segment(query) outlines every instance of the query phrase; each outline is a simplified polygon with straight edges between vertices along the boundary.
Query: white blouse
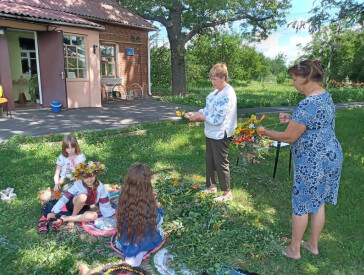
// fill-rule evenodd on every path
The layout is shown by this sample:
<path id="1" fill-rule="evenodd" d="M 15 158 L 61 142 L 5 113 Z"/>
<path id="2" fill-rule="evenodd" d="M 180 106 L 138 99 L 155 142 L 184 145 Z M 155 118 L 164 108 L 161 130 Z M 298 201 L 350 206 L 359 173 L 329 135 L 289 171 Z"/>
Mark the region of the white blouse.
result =
<path id="1" fill-rule="evenodd" d="M 68 158 L 61 154 L 60 154 L 56 162 L 57 165 L 61 166 L 60 177 L 61 179 L 70 178 L 73 171 L 78 164 L 86 161 L 86 158 L 84 154 L 77 155 L 77 157 L 73 160 L 68 159 Z"/>
<path id="2" fill-rule="evenodd" d="M 223 139 L 226 133 L 228 138 L 232 136 L 237 125 L 237 99 L 236 94 L 233 88 L 228 84 L 219 92 L 216 90 L 212 92 L 207 96 L 206 101 L 206 106 L 202 109 L 198 110 L 206 117 L 205 124 L 205 136 L 212 139 L 219 140 Z"/>

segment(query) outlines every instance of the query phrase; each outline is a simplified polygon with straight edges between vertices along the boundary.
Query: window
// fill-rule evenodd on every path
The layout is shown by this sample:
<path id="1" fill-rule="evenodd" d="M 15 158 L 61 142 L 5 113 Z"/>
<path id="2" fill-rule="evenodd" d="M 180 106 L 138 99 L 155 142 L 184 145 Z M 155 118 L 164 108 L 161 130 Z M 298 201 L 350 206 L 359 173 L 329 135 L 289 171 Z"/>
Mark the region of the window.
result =
<path id="1" fill-rule="evenodd" d="M 64 39 L 63 42 L 64 46 L 65 62 L 65 67 L 67 78 L 79 78 L 77 79 L 87 78 L 86 54 L 85 45 L 85 38 L 80 36 L 68 35 L 64 35 Z"/>
<path id="2" fill-rule="evenodd" d="M 28 38 L 19 38 L 20 51 L 21 55 L 21 59 L 22 73 L 25 74 L 31 74 L 29 75 L 37 74 L 36 53 L 35 48 L 35 44 L 34 39 Z"/>
<path id="3" fill-rule="evenodd" d="M 101 77 L 111 77 L 116 78 L 116 49 L 115 45 L 109 44 L 101 44 L 100 46 L 101 66 Z"/>

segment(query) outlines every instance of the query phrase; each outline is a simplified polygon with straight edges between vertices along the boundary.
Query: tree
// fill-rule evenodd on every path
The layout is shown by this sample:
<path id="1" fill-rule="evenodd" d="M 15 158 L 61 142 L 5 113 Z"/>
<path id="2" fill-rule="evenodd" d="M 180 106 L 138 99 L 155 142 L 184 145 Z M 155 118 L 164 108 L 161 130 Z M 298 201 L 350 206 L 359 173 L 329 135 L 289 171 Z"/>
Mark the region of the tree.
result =
<path id="1" fill-rule="evenodd" d="M 313 14 L 308 20 L 297 20 L 291 23 L 292 28 L 293 26 L 298 31 L 308 25 L 308 29 L 311 34 L 317 33 L 321 30 L 322 26 L 329 25 L 333 31 L 328 42 L 329 52 L 329 58 L 327 62 L 324 79 L 324 83 L 328 82 L 333 58 L 336 48 L 337 43 L 336 39 L 338 35 L 342 30 L 358 25 L 363 29 L 364 17 L 364 2 L 353 0 L 322 0 L 309 12 Z"/>
<path id="2" fill-rule="evenodd" d="M 199 0 L 120 0 L 119 3 L 147 20 L 156 21 L 160 23 L 166 28 L 168 37 L 170 43 L 172 70 L 172 92 L 176 94 L 185 94 L 186 90 L 185 71 L 185 45 L 191 38 L 207 29 L 237 21 L 241 22 L 241 26 L 242 34 L 247 35 L 255 39 L 265 38 L 271 30 L 284 23 L 286 11 L 290 6 L 290 0 L 258 0 L 254 1 L 238 0 L 233 1 L 229 0 L 211 0 L 207 1 Z"/>
<path id="3" fill-rule="evenodd" d="M 330 74 L 326 78 L 332 78 L 336 80 L 341 81 L 348 77 L 356 82 L 360 82 L 364 81 L 364 68 L 362 65 L 364 58 L 364 29 L 359 29 L 353 30 L 347 29 L 338 34 L 335 34 L 333 30 L 328 26 L 321 28 L 321 31 L 315 33 L 311 42 L 301 49 L 306 53 L 300 57 L 300 60 L 305 59 L 313 59 L 318 57 L 322 60 L 323 64 L 328 64 L 331 56 L 332 58 L 332 64 Z M 329 43 L 333 40 L 330 35 L 336 35 L 335 52 L 331 53 L 331 49 Z"/>
<path id="4" fill-rule="evenodd" d="M 270 69 L 272 74 L 276 76 L 277 76 L 282 73 L 286 74 L 287 68 L 285 64 L 287 59 L 287 56 L 283 53 L 278 53 L 276 57 L 270 60 Z"/>
<path id="5" fill-rule="evenodd" d="M 150 49 L 151 75 L 151 82 L 153 86 L 166 87 L 170 88 L 171 84 L 171 63 L 170 50 L 165 46 L 161 46 L 163 47 L 153 47 Z"/>
<path id="6" fill-rule="evenodd" d="M 219 62 L 226 63 L 229 70 L 229 75 L 232 79 L 237 80 L 246 81 L 252 79 L 254 76 L 262 74 L 261 69 L 265 66 L 262 66 L 262 61 L 259 54 L 255 50 L 255 49 L 244 44 L 242 38 L 237 34 L 222 33 L 218 32 L 211 33 L 205 33 L 191 40 L 191 42 L 187 49 L 187 56 L 188 68 L 193 64 L 195 69 L 198 64 L 200 71 L 191 73 L 198 75 L 200 79 L 208 76 L 209 71 L 213 65 Z"/>

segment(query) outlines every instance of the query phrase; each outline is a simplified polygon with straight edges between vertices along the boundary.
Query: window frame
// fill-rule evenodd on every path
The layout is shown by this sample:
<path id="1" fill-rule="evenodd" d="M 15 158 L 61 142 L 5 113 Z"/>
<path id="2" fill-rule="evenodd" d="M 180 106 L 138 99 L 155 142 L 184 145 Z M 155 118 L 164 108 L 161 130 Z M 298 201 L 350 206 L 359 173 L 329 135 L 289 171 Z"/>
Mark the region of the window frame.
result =
<path id="1" fill-rule="evenodd" d="M 113 43 L 103 42 L 101 42 L 100 45 L 100 74 L 101 78 L 116 78 L 118 77 L 117 62 L 117 45 Z M 102 72 L 102 65 L 106 63 L 106 69 L 108 69 L 108 67 L 107 65 L 112 64 L 114 65 L 114 75 L 103 75 Z M 102 55 L 101 52 L 101 46 L 113 47 L 114 51 L 114 55 Z M 102 61 L 103 56 L 104 57 L 112 57 L 114 58 L 114 62 L 108 62 Z"/>
<path id="2" fill-rule="evenodd" d="M 89 62 L 88 61 L 88 57 L 87 36 L 85 35 L 68 33 L 64 33 L 63 36 L 64 58 L 64 65 L 66 77 L 67 82 L 68 81 L 70 80 L 75 81 L 88 81 L 89 77 L 88 66 Z M 72 44 L 72 37 L 81 38 L 83 38 L 83 45 L 76 45 Z M 75 47 L 74 53 L 75 52 L 76 53 L 76 57 L 69 56 L 68 53 L 67 48 L 70 47 Z M 76 62 L 76 67 L 69 67 L 69 59 L 71 59 L 74 58 Z M 70 70 L 76 70 L 77 74 L 76 73 L 76 77 L 69 77 L 69 74 Z M 83 58 L 85 63 L 84 67 L 80 67 L 79 64 L 79 60 L 82 60 Z M 71 44 L 65 44 L 64 40 L 65 36 L 69 36 L 69 42 Z M 86 76 L 84 77 L 79 77 L 80 73 L 80 70 L 84 70 Z M 82 57 L 79 56 L 79 49 L 83 50 L 84 53 Z"/>
<path id="3" fill-rule="evenodd" d="M 28 75 L 37 74 L 37 56 L 35 46 L 35 39 L 33 38 L 23 37 L 19 37 L 20 56 L 21 64 L 21 71 L 23 75 Z M 23 49 L 21 45 L 21 39 L 24 39 L 33 40 L 34 45 L 34 49 Z M 26 72 L 23 71 L 23 60 L 26 60 L 28 67 L 28 71 Z M 34 60 L 35 62 L 35 68 L 35 72 L 32 73 L 32 64 L 31 60 Z M 32 52 L 34 55 L 34 57 L 31 57 Z M 27 56 L 23 56 L 24 53 Z"/>

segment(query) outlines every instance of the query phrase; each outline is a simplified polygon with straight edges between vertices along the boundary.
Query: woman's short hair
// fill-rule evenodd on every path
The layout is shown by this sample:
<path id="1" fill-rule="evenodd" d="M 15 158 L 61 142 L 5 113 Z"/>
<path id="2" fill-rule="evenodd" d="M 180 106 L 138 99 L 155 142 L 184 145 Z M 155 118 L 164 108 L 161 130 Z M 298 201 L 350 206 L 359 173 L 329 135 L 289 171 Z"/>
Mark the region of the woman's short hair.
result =
<path id="1" fill-rule="evenodd" d="M 209 73 L 209 77 L 211 78 L 216 77 L 221 78 L 225 77 L 225 80 L 227 80 L 228 76 L 228 70 L 226 64 L 222 63 L 216 63 L 211 69 Z"/>
<path id="2" fill-rule="evenodd" d="M 290 68 L 289 68 L 287 73 L 291 76 L 293 75 L 303 77 L 315 82 L 322 82 L 324 74 L 324 67 L 321 61 L 319 60 L 304 60 L 295 65 Z"/>

